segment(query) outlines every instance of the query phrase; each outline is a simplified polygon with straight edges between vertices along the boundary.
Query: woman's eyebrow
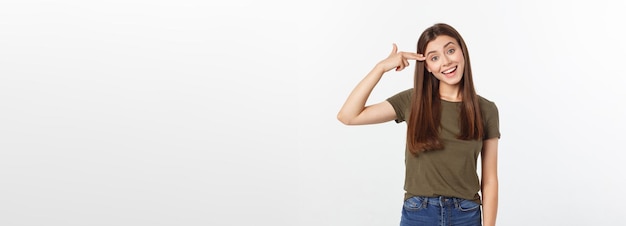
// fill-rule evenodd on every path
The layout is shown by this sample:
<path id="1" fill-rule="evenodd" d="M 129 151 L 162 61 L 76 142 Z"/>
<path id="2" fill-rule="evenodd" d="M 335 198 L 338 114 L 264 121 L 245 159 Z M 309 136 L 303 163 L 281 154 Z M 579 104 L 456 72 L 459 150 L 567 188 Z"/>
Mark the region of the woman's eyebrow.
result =
<path id="1" fill-rule="evenodd" d="M 452 44 L 453 44 L 455 43 L 451 42 L 453 41 L 449 42 L 442 47 L 445 48 L 449 45 Z M 428 55 L 432 53 L 436 52 L 436 50 L 434 50 L 429 52 L 425 55 Z"/>

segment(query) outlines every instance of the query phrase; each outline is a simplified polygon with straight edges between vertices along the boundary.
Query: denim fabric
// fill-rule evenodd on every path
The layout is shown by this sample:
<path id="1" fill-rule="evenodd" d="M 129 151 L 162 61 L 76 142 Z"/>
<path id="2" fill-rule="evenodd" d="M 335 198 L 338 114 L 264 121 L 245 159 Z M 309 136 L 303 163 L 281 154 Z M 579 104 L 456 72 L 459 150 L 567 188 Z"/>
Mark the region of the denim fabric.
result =
<path id="1" fill-rule="evenodd" d="M 446 197 L 441 196 L 439 197 L 411 197 L 404 202 L 400 226 L 481 226 L 481 210 L 480 205 L 472 201 L 458 198 Z"/>

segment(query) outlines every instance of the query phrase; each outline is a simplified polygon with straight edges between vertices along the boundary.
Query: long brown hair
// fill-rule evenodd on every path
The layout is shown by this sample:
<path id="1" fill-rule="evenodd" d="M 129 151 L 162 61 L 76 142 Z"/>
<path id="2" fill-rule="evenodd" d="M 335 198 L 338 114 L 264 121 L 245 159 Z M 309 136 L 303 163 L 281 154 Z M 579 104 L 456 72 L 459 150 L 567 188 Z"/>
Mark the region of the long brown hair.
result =
<path id="1" fill-rule="evenodd" d="M 443 149 L 443 145 L 439 137 L 441 121 L 441 101 L 439 91 L 439 80 L 427 71 L 425 61 L 417 61 L 414 78 L 414 91 L 412 96 L 411 113 L 408 121 L 407 138 L 407 143 L 409 151 L 416 156 L 421 152 L 428 150 L 434 150 Z M 483 137 L 483 125 L 478 96 L 476 93 L 473 82 L 469 56 L 466 44 L 460 34 L 452 26 L 442 23 L 438 23 L 424 30 L 419 39 L 417 45 L 417 53 L 424 53 L 426 49 L 427 44 L 441 35 L 446 35 L 455 39 L 459 44 L 464 57 L 464 67 L 463 76 L 460 82 L 460 92 L 462 96 L 462 100 L 461 109 L 459 117 L 460 125 L 460 133 L 457 138 L 464 140 L 475 140 Z"/>

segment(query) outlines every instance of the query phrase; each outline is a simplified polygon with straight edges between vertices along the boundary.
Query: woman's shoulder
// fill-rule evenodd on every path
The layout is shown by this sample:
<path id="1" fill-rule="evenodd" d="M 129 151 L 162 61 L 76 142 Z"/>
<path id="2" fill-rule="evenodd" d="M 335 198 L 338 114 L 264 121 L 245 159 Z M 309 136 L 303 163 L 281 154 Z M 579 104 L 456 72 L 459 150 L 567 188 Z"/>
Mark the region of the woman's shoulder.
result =
<path id="1" fill-rule="evenodd" d="M 477 95 L 479 99 L 480 104 L 481 103 L 484 103 L 495 104 L 494 102 L 480 95 Z"/>
<path id="2" fill-rule="evenodd" d="M 497 111 L 497 107 L 495 103 L 495 102 L 492 101 L 480 95 L 478 95 L 479 103 L 482 109 L 490 111 Z"/>
<path id="3" fill-rule="evenodd" d="M 401 99 L 399 100 L 409 101 L 411 97 L 413 92 L 413 88 L 408 88 L 410 89 L 403 90 L 399 92 L 387 99 L 388 100 Z"/>

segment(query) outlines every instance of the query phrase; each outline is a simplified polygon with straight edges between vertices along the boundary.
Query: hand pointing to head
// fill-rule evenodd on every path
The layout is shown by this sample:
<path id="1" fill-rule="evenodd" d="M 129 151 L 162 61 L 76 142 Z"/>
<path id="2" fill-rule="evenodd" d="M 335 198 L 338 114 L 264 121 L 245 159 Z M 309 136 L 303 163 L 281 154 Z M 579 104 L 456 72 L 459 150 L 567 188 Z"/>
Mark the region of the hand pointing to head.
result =
<path id="1" fill-rule="evenodd" d="M 394 42 L 392 50 L 389 56 L 385 59 L 378 63 L 378 67 L 380 65 L 385 72 L 395 68 L 397 72 L 400 71 L 409 66 L 409 60 L 415 60 L 422 61 L 426 58 L 421 54 L 410 52 L 399 52 L 396 44 Z"/>

